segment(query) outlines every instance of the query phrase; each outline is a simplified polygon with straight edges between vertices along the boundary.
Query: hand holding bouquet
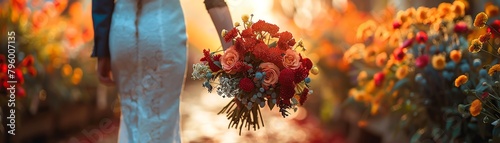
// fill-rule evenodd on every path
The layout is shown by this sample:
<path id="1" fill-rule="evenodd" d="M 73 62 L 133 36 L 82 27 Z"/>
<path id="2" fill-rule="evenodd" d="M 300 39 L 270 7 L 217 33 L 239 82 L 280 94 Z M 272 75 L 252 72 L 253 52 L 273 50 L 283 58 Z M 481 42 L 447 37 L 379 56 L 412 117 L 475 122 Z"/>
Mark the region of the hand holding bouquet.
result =
<path id="1" fill-rule="evenodd" d="M 235 27 L 228 31 L 223 29 L 222 34 L 226 42 L 232 41 L 233 45 L 221 54 L 222 51 L 210 52 L 209 49 L 203 50 L 204 56 L 200 59 L 201 63 L 194 64 L 193 69 L 192 78 L 198 80 L 205 80 L 203 86 L 210 92 L 216 89 L 217 94 L 225 98 L 233 98 L 218 114 L 226 113 L 229 120 L 230 120 L 229 127 L 240 128 L 240 134 L 243 127 L 250 129 L 251 127 L 255 130 L 264 125 L 260 109 L 267 105 L 271 110 L 276 106 L 280 108 L 279 111 L 284 118 L 289 115 L 288 109 L 297 110 L 297 106 L 303 104 L 306 100 L 308 95 L 312 93 L 308 84 L 312 80 L 308 77 L 309 73 L 318 74 L 318 69 L 313 64 L 310 59 L 302 57 L 298 50 L 306 51 L 301 40 L 297 43 L 290 32 L 279 32 L 279 26 L 260 20 L 254 23 L 248 15 L 242 16 L 243 24 L 235 23 Z"/>

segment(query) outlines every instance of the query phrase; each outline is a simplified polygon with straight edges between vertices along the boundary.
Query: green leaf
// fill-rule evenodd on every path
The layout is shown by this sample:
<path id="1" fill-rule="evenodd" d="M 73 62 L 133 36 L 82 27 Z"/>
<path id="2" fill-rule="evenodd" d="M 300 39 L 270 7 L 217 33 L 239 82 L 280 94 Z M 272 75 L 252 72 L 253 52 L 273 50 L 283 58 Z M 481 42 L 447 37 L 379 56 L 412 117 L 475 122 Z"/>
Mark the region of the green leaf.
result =
<path id="1" fill-rule="evenodd" d="M 276 47 L 277 46 L 277 42 L 275 41 L 271 43 L 267 46 L 270 47 Z"/>

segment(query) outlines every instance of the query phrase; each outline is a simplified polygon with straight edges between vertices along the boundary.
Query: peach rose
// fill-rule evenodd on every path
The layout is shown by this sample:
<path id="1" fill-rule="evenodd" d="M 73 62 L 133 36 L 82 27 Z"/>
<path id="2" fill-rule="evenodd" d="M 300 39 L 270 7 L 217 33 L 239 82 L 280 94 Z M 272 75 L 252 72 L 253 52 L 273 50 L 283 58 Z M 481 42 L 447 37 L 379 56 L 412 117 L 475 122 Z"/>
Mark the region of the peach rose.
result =
<path id="1" fill-rule="evenodd" d="M 299 54 L 293 50 L 289 49 L 285 52 L 285 54 L 283 58 L 283 63 L 284 67 L 291 69 L 295 69 L 299 68 L 301 64 L 300 59 L 301 61 Z"/>
<path id="2" fill-rule="evenodd" d="M 222 67 L 223 70 L 227 73 L 231 74 L 235 74 L 236 72 L 236 66 L 239 61 L 240 61 L 240 57 L 238 52 L 237 52 L 233 46 L 232 46 L 225 51 L 224 55 L 221 56 L 220 60 Z"/>
<path id="3" fill-rule="evenodd" d="M 266 86 L 270 86 L 275 84 L 279 81 L 278 80 L 280 73 L 280 71 L 278 67 L 274 64 L 269 62 L 265 62 L 267 63 L 261 63 L 259 66 L 265 74 L 264 80 L 262 84 Z"/>

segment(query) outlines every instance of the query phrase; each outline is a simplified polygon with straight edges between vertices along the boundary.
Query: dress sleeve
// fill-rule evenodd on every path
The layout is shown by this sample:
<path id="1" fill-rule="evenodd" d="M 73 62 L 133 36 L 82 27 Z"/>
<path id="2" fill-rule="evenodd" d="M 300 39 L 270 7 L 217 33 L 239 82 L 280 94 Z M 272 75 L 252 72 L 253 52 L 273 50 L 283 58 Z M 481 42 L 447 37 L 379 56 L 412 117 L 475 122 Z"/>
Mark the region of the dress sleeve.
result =
<path id="1" fill-rule="evenodd" d="M 223 7 L 227 6 L 226 2 L 223 0 L 205 0 L 204 2 L 207 10 L 211 9 L 212 8 L 219 7 Z"/>
<path id="2" fill-rule="evenodd" d="M 92 0 L 92 16 L 94 32 L 94 48 L 91 57 L 110 57 L 109 46 L 109 33 L 111 25 L 111 20 L 113 12 L 114 6 L 114 0 Z"/>

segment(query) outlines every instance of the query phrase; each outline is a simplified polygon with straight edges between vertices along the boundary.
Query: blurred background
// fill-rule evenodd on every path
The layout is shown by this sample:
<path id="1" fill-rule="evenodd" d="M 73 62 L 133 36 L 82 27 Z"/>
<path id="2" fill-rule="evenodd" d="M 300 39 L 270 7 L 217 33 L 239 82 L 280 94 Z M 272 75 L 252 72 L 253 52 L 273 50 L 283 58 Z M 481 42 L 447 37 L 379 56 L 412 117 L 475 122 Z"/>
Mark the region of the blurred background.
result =
<path id="1" fill-rule="evenodd" d="M 243 131 L 240 137 L 237 129 L 227 129 L 228 121 L 225 116 L 216 114 L 229 100 L 207 92 L 202 86 L 202 81 L 195 81 L 190 78 L 192 68 L 188 68 L 184 92 L 181 96 L 181 122 L 183 142 L 203 143 L 210 142 L 323 142 L 332 143 L 355 142 L 456 142 L 470 141 L 487 142 L 496 134 L 476 134 L 478 130 L 485 132 L 491 131 L 494 127 L 464 129 L 467 123 L 482 119 L 472 119 L 466 116 L 450 116 L 453 120 L 449 120 L 440 112 L 425 112 L 425 119 L 417 119 L 417 111 L 440 107 L 426 102 L 433 102 L 433 98 L 414 99 L 413 92 L 403 93 L 412 96 L 404 99 L 398 98 L 386 104 L 361 103 L 358 94 L 364 86 L 359 81 L 361 71 L 367 71 L 369 78 L 374 72 L 370 65 L 357 64 L 346 58 L 356 44 L 365 43 L 368 51 L 369 43 L 389 43 L 383 40 L 360 38 L 360 27 L 368 27 L 367 21 L 375 22 L 371 34 L 379 32 L 378 27 L 389 27 L 386 35 L 393 35 L 393 22 L 400 18 L 400 11 L 421 7 L 437 8 L 442 3 L 448 3 L 455 9 L 463 8 L 464 15 L 474 18 L 477 13 L 484 11 L 488 5 L 498 6 L 500 2 L 495 0 L 460 0 L 459 5 L 453 0 L 255 0 L 226 0 L 234 22 L 241 21 L 242 14 L 253 14 L 255 19 L 262 19 L 280 26 L 281 31 L 290 31 L 296 39 L 303 39 L 307 55 L 320 69 L 320 75 L 311 76 L 313 93 L 304 106 L 287 118 L 283 118 L 276 109 L 271 111 L 263 109 L 263 114 L 266 127 L 256 131 Z M 120 112 L 120 105 L 116 89 L 99 84 L 96 75 L 96 59 L 90 57 L 93 45 L 93 32 L 91 14 L 91 0 L 0 0 L 0 19 L 1 46 L 7 47 L 7 31 L 15 31 L 19 74 L 17 78 L 24 81 L 16 90 L 16 136 L 9 136 L 6 117 L 9 112 L 7 105 L 8 97 L 4 85 L 0 93 L 1 111 L 0 142 L 29 143 L 53 142 L 57 143 L 74 142 L 108 143 L 117 141 Z M 185 15 L 188 37 L 189 67 L 201 58 L 203 48 L 216 49 L 220 45 L 218 37 L 220 32 L 216 31 L 204 5 L 202 0 L 181 0 Z M 443 104 L 443 113 L 445 108 L 456 111 L 458 104 L 467 102 L 465 96 L 455 102 Z M 394 106 L 407 106 L 413 110 L 392 110 Z M 1 48 L 2 56 L 7 54 L 6 48 Z M 403 43 L 403 39 L 396 39 L 397 45 Z M 448 85 L 444 90 L 458 89 Z M 386 50 L 390 57 L 394 48 Z M 455 18 L 453 22 L 462 20 L 467 18 Z M 422 92 L 433 96 L 435 92 Z M 467 43 L 469 36 L 463 36 Z M 1 62 L 5 67 L 5 57 Z M 469 21 L 469 30 L 473 29 Z M 436 121 L 432 116 L 439 116 Z M 5 68 L 0 73 L 5 74 Z"/>

